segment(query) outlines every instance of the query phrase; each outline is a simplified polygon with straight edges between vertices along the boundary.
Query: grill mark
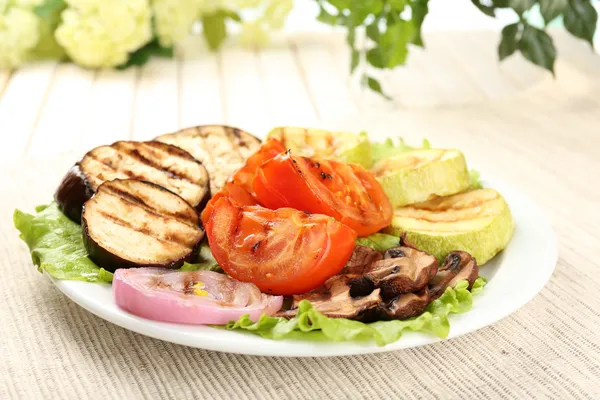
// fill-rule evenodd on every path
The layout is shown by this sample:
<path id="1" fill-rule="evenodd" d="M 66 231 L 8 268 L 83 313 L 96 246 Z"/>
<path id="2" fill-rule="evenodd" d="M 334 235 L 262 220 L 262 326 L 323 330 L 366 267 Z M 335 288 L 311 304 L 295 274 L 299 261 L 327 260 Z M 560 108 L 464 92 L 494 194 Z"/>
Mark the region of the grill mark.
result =
<path id="1" fill-rule="evenodd" d="M 120 173 L 126 175 L 130 179 L 134 179 L 144 181 L 149 181 L 149 178 L 143 175 L 137 174 L 132 171 L 128 171 L 114 166 L 110 163 L 107 163 L 106 161 L 99 158 L 92 151 L 85 156 L 107 167 L 116 174 Z M 131 156 L 139 160 L 138 158 L 128 152 L 121 149 L 117 147 L 107 146 L 114 149 L 117 153 L 120 159 L 122 154 L 126 154 Z M 183 180 L 185 180 L 194 186 L 199 188 L 203 190 L 200 198 L 203 198 L 207 190 L 202 186 L 190 181 L 190 180 L 184 178 Z M 151 165 L 148 165 L 151 167 L 161 171 L 166 172 L 175 176 L 179 179 L 180 177 L 168 170 L 166 168 L 162 170 Z M 93 174 L 97 179 L 102 181 L 102 183 L 108 180 L 103 178 L 98 174 Z M 173 187 L 170 185 L 168 186 L 176 191 L 177 188 Z M 84 174 L 88 174 L 84 167 Z M 99 185 L 93 189 L 97 190 L 100 185 Z M 138 153 L 137 149 L 133 149 Z M 147 163 L 143 163 L 147 165 Z"/>
<path id="2" fill-rule="evenodd" d="M 492 198 L 494 199 L 490 199 L 480 202 L 473 205 L 455 206 L 451 205 L 447 207 L 440 208 L 423 206 L 413 205 L 412 208 L 419 210 L 429 211 L 434 212 L 444 212 L 450 210 L 467 210 L 472 209 L 476 207 L 480 207 L 491 202 L 495 201 L 499 198 L 497 197 Z"/>
<path id="3" fill-rule="evenodd" d="M 191 222 L 185 213 L 170 213 L 163 210 L 162 212 L 154 208 L 148 204 L 142 199 L 131 194 L 121 189 L 117 188 L 113 185 L 103 188 L 116 197 L 117 197 L 130 204 L 136 205 L 155 216 L 162 217 L 170 217 L 192 228 L 196 228 L 196 225 Z"/>
<path id="4" fill-rule="evenodd" d="M 120 172 L 128 176 L 128 178 L 133 179 L 138 179 L 139 177 L 135 174 L 129 171 L 121 170 L 116 169 L 113 165 L 99 158 L 92 152 L 90 152 L 83 158 L 89 157 L 89 159 L 93 160 L 107 167 L 112 171 L 116 173 Z M 85 175 L 89 174 L 85 170 L 85 164 L 83 170 L 83 171 Z M 94 176 L 100 179 L 98 175 L 98 174 L 94 175 Z M 105 181 L 104 179 L 101 180 Z"/>
<path id="5" fill-rule="evenodd" d="M 224 135 L 231 145 L 231 147 L 238 156 L 240 161 L 245 159 L 240 150 L 239 149 L 240 136 L 239 129 L 230 127 L 224 127 L 226 128 L 222 128 L 224 132 Z M 238 139 L 236 144 L 236 142 L 233 137 L 237 137 Z"/>
<path id="6" fill-rule="evenodd" d="M 191 295 L 195 294 L 195 288 L 191 287 L 193 286 L 197 283 L 195 279 L 195 273 L 193 277 L 191 274 L 185 274 L 183 285 L 183 293 L 187 295 Z"/>
<path id="7" fill-rule="evenodd" d="M 436 224 L 441 223 L 454 223 L 464 221 L 471 221 L 484 218 L 492 217 L 498 215 L 497 212 L 496 214 L 486 215 L 479 215 L 472 217 L 466 218 L 462 218 L 451 220 L 434 220 L 424 217 L 416 217 L 403 215 L 399 214 L 394 215 L 404 218 L 408 218 L 419 221 L 424 221 Z M 417 229 L 420 230 L 426 230 L 424 229 Z"/>
<path id="8" fill-rule="evenodd" d="M 225 155 L 225 160 L 224 165 L 217 168 L 217 164 L 214 156 L 210 151 L 206 151 L 206 156 L 204 160 L 201 160 L 208 172 L 211 192 L 214 193 L 218 192 L 229 178 L 244 164 L 248 157 L 244 156 L 239 149 L 241 147 L 251 150 L 251 145 L 256 145 L 258 150 L 260 146 L 260 141 L 253 136 L 240 129 L 226 126 L 212 125 L 204 125 L 191 128 L 159 137 L 158 140 L 162 142 L 167 137 L 177 147 L 178 137 L 186 137 L 190 139 L 192 143 L 187 145 L 188 148 L 197 147 L 206 150 L 210 150 L 210 147 L 206 141 L 209 136 L 214 135 L 222 137 L 230 143 L 234 153 L 237 152 L 238 158 Z M 238 136 L 234 131 L 239 132 L 239 140 L 232 140 L 233 136 Z"/>
<path id="9" fill-rule="evenodd" d="M 161 172 L 166 172 L 168 176 L 183 180 L 189 183 L 194 186 L 201 186 L 196 183 L 188 176 L 178 172 L 179 171 L 174 171 L 156 161 L 145 156 L 134 146 L 128 148 L 127 145 L 119 145 L 114 147 L 114 149 L 135 159 L 139 162 Z M 153 149 L 153 146 L 148 146 L 147 144 L 143 144 L 140 146 L 147 146 Z"/>
<path id="10" fill-rule="evenodd" d="M 152 231 L 146 228 L 141 228 L 135 227 L 128 222 L 112 214 L 106 212 L 102 210 L 96 210 L 97 213 L 116 224 L 129 229 L 143 234 L 151 237 L 164 244 L 174 244 L 182 247 L 186 249 L 191 249 L 186 244 L 174 239 L 163 239 L 158 237 L 154 235 Z"/>

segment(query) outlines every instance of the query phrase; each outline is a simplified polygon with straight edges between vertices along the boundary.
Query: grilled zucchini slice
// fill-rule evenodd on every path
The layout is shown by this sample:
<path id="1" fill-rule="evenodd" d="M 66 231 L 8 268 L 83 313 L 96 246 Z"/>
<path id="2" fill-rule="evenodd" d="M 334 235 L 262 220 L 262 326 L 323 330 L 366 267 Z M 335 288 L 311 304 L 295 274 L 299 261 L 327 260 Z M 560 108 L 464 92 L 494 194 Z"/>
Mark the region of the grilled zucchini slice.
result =
<path id="1" fill-rule="evenodd" d="M 285 147 L 291 150 L 293 154 L 306 157 L 314 157 L 337 160 L 342 162 L 359 164 L 368 169 L 372 163 L 371 145 L 366 134 L 356 135 L 352 133 L 344 132 L 333 132 L 319 129 L 295 127 L 279 127 L 272 130 L 268 135 L 269 138 L 275 138 L 281 141 Z"/>
<path id="2" fill-rule="evenodd" d="M 116 179 L 135 179 L 155 183 L 179 195 L 199 211 L 203 209 L 210 197 L 209 176 L 205 167 L 188 153 L 178 147 L 154 141 L 148 142 L 119 141 L 109 146 L 100 146 L 90 151 L 68 172 L 55 194 L 55 198 L 64 213 L 74 221 L 80 222 L 83 204 L 93 195 L 102 183 Z"/>
<path id="3" fill-rule="evenodd" d="M 213 194 L 218 192 L 235 172 L 245 165 L 246 160 L 260 148 L 262 141 L 249 133 L 237 128 L 221 125 L 205 125 L 184 129 L 180 131 L 159 136 L 155 140 L 177 146 L 185 150 L 201 162 L 208 170 L 210 177 L 210 189 Z"/>
<path id="4" fill-rule="evenodd" d="M 92 198 L 85 203 L 82 218 L 82 226 L 84 243 L 90 258 L 98 265 L 111 272 L 119 268 L 154 267 L 179 268 L 186 262 L 194 261 L 197 257 L 199 248 L 204 232 L 200 226 L 198 212 L 181 197 L 155 184 L 136 180 L 124 180 L 116 179 L 102 184 Z"/>
<path id="5" fill-rule="evenodd" d="M 400 207 L 410 204 L 423 202 L 438 196 L 446 196 L 456 194 L 469 188 L 471 180 L 463 154 L 457 150 L 427 149 L 410 151 L 392 157 L 386 158 L 376 163 L 371 170 L 375 175 L 394 207 Z"/>
<path id="6" fill-rule="evenodd" d="M 462 250 L 472 255 L 479 265 L 483 265 L 506 247 L 512 237 L 514 229 L 514 224 L 508 204 L 498 192 L 492 189 L 486 188 L 434 199 L 429 201 L 396 209 L 394 215 L 391 226 L 385 232 L 398 236 L 406 232 L 406 239 L 420 249 L 434 256 L 441 262 L 451 251 Z"/>

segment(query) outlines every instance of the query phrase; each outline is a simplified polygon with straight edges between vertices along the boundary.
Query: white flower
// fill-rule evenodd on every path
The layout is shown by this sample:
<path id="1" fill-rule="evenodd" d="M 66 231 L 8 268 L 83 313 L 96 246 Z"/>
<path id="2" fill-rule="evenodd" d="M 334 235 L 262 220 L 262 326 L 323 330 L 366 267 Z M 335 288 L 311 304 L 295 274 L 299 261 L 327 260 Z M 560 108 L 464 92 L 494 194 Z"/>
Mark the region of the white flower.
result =
<path id="1" fill-rule="evenodd" d="M 30 8 L 23 7 L 19 7 L 17 1 L 14 6 L 10 6 L 6 0 L 0 3 L 0 69 L 5 68 L 9 69 L 17 67 L 27 60 L 31 53 L 39 41 L 39 27 L 40 21 Z"/>
<path id="2" fill-rule="evenodd" d="M 62 14 L 63 23 L 56 30 L 55 35 L 58 42 L 64 48 L 71 59 L 81 65 L 94 68 L 99 67 L 114 67 L 125 63 L 128 59 L 129 54 L 140 48 L 150 41 L 152 37 L 151 14 L 150 6 L 147 0 L 67 0 L 68 7 Z"/>
<path id="3" fill-rule="evenodd" d="M 169 47 L 185 38 L 189 33 L 193 24 L 197 20 L 199 13 L 199 0 L 152 0 L 152 10 L 154 15 L 155 28 L 161 47 Z"/>

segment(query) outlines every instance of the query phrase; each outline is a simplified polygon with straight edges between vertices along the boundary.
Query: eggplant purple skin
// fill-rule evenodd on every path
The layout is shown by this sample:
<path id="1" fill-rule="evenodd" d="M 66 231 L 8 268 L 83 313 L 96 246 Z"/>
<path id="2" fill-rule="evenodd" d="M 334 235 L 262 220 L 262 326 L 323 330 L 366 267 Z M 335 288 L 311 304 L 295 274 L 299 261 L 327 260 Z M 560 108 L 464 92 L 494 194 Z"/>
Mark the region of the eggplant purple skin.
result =
<path id="1" fill-rule="evenodd" d="M 81 223 L 81 219 L 83 210 L 83 204 L 93 196 L 94 192 L 87 178 L 80 168 L 79 163 L 76 163 L 66 174 L 54 195 L 55 200 L 63 213 L 74 222 Z"/>
<path id="2" fill-rule="evenodd" d="M 80 224 L 82 223 L 83 206 L 88 200 L 92 198 L 95 192 L 92 187 L 87 178 L 77 162 L 66 174 L 54 195 L 55 200 L 63 213 L 70 219 Z M 208 185 L 205 195 L 194 209 L 200 214 L 204 209 L 212 196 Z M 164 187 L 160 186 L 163 189 L 173 193 Z M 195 161 L 202 165 L 199 161 Z"/>

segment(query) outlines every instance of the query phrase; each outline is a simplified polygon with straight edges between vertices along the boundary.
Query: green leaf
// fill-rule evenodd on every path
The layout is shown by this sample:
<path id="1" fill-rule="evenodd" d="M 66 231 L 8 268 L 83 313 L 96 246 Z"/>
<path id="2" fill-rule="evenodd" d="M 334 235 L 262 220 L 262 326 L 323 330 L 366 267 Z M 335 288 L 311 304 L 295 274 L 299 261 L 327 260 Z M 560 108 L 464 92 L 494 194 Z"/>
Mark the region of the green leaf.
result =
<path id="1" fill-rule="evenodd" d="M 408 0 L 388 0 L 388 2 L 391 8 L 396 11 L 403 11 L 406 5 Z"/>
<path id="2" fill-rule="evenodd" d="M 349 28 L 348 33 L 346 39 L 348 45 L 353 49 L 355 48 L 356 35 L 356 31 L 355 28 Z"/>
<path id="3" fill-rule="evenodd" d="M 366 54 L 366 57 L 367 61 L 371 66 L 382 69 L 386 67 L 386 64 L 380 48 L 373 48 L 369 50 L 368 50 Z"/>
<path id="4" fill-rule="evenodd" d="M 564 25 L 566 29 L 576 37 L 586 40 L 593 46 L 593 41 L 597 25 L 598 15 L 596 10 L 589 0 L 569 0 L 569 6 L 564 13 Z"/>
<path id="5" fill-rule="evenodd" d="M 317 20 L 323 23 L 330 25 L 336 25 L 338 22 L 338 16 L 330 13 L 324 8 L 320 6 L 320 11 L 318 17 L 317 15 Z"/>
<path id="6" fill-rule="evenodd" d="M 366 76 L 366 80 L 367 84 L 370 89 L 376 92 L 386 99 L 391 100 L 391 97 L 390 97 L 383 92 L 380 82 L 374 78 Z"/>
<path id="7" fill-rule="evenodd" d="M 519 49 L 523 56 L 535 64 L 544 68 L 550 71 L 554 74 L 554 65 L 556 57 L 556 51 L 551 37 L 544 31 L 529 25 L 525 25 L 519 45 Z"/>
<path id="8" fill-rule="evenodd" d="M 28 214 L 16 209 L 13 216 L 14 225 L 20 233 L 20 237 L 27 245 L 30 251 L 33 264 L 37 266 L 40 272 L 46 271 L 51 276 L 58 279 L 78 280 L 93 282 L 111 282 L 113 274 L 99 267 L 88 258 L 88 254 L 83 244 L 82 229 L 80 225 L 72 221 L 61 212 L 56 203 L 52 203 L 45 207 L 39 207 L 35 215 Z"/>
<path id="9" fill-rule="evenodd" d="M 568 5 L 569 0 L 539 0 L 540 8 L 540 12 L 546 24 L 550 23 L 553 20 L 564 12 Z"/>
<path id="10" fill-rule="evenodd" d="M 358 238 L 355 243 L 358 245 L 369 247 L 375 250 L 383 252 L 391 248 L 396 247 L 400 245 L 400 238 L 395 236 L 381 233 L 376 233 L 366 237 Z"/>
<path id="11" fill-rule="evenodd" d="M 340 11 L 351 8 L 352 4 L 352 0 L 328 0 L 328 2 Z"/>
<path id="12" fill-rule="evenodd" d="M 128 68 L 132 66 L 141 66 L 147 63 L 153 55 L 155 56 L 167 58 L 172 58 L 174 54 L 174 51 L 172 47 L 168 48 L 161 47 L 158 40 L 156 38 L 141 48 L 130 54 L 129 60 L 116 68 L 121 70 Z"/>
<path id="13" fill-rule="evenodd" d="M 431 145 L 427 139 L 424 139 L 420 147 L 416 147 L 410 146 L 406 144 L 403 138 L 399 137 L 394 141 L 390 137 L 383 142 L 371 142 L 371 151 L 373 164 L 379 161 L 405 152 L 418 149 L 430 149 Z"/>
<path id="14" fill-rule="evenodd" d="M 46 18 L 51 16 L 55 11 L 60 10 L 66 7 L 66 4 L 64 0 L 46 0 L 44 3 L 34 8 L 35 14 L 42 18 Z"/>
<path id="15" fill-rule="evenodd" d="M 233 11 L 225 9 L 221 9 L 220 11 L 223 15 L 224 17 L 232 20 L 241 24 L 242 20 L 241 16 L 237 13 Z"/>
<path id="16" fill-rule="evenodd" d="M 473 189 L 479 189 L 483 188 L 480 177 L 480 173 L 476 170 L 472 169 L 469 172 L 471 180 L 471 184 L 470 188 Z"/>
<path id="17" fill-rule="evenodd" d="M 519 45 L 519 40 L 518 36 L 519 30 L 519 23 L 515 23 L 507 26 L 502 30 L 502 38 L 498 50 L 499 57 L 500 61 L 501 61 L 510 56 L 518 49 Z"/>
<path id="18" fill-rule="evenodd" d="M 493 5 L 489 5 L 487 1 L 485 5 L 480 1 L 482 0 L 472 0 L 472 3 L 481 11 L 485 14 L 491 17 L 495 17 L 495 8 L 497 8 Z"/>
<path id="19" fill-rule="evenodd" d="M 351 52 L 351 73 L 353 73 L 359 64 L 360 60 L 360 52 L 354 49 L 352 49 Z"/>
<path id="20" fill-rule="evenodd" d="M 509 4 L 510 6 L 517 14 L 521 15 L 523 14 L 532 7 L 536 2 L 536 0 L 509 0 Z"/>
<path id="21" fill-rule="evenodd" d="M 225 21 L 227 16 L 221 12 L 216 12 L 202 16 L 203 34 L 208 45 L 211 50 L 214 51 L 218 49 L 225 39 L 227 35 L 226 25 Z"/>
<path id="22" fill-rule="evenodd" d="M 376 42 L 379 42 L 380 38 L 379 23 L 380 23 L 379 19 L 375 19 L 371 24 L 367 25 L 366 29 L 367 37 Z"/>
<path id="23" fill-rule="evenodd" d="M 410 5 L 412 12 L 411 23 L 414 28 L 414 34 L 413 38 L 411 42 L 416 45 L 424 47 L 421 30 L 422 30 L 422 25 L 428 12 L 428 0 L 412 0 Z"/>
<path id="24" fill-rule="evenodd" d="M 263 314 L 259 320 L 255 322 L 249 319 L 248 315 L 243 316 L 237 321 L 232 321 L 225 327 L 229 330 L 244 330 L 263 337 L 276 340 L 285 339 L 295 339 L 319 341 L 327 340 L 332 341 L 360 341 L 373 340 L 379 347 L 397 341 L 405 331 L 417 331 L 431 334 L 441 338 L 447 337 L 450 331 L 450 323 L 448 316 L 452 314 L 468 312 L 472 307 L 473 295 L 480 293 L 485 285 L 485 279 L 478 278 L 469 292 L 467 281 L 459 281 L 454 288 L 447 288 L 440 298 L 430 303 L 425 312 L 419 316 L 405 320 L 379 321 L 367 324 L 362 322 L 339 318 L 328 318 L 313 308 L 311 304 L 305 300 L 299 303 L 297 316 L 289 320 L 278 317 L 271 317 Z"/>
<path id="25" fill-rule="evenodd" d="M 385 67 L 390 69 L 405 63 L 408 52 L 408 43 L 413 39 L 414 27 L 409 23 L 400 19 L 394 25 L 388 26 L 385 32 L 381 36 L 379 46 L 381 54 Z"/>
<path id="26" fill-rule="evenodd" d="M 28 214 L 16 209 L 13 216 L 14 226 L 19 230 L 21 239 L 27 244 L 31 253 L 32 260 L 40 272 L 44 271 L 56 279 L 75 280 L 94 282 L 111 282 L 114 274 L 99 267 L 90 259 L 83 243 L 82 230 L 80 225 L 72 221 L 62 213 L 57 204 L 53 202 L 49 205 L 37 206 L 35 215 Z M 188 271 L 207 270 L 219 272 L 223 272 L 213 256 L 207 242 L 203 242 L 200 248 L 199 255 L 195 264 L 185 263 L 179 271 Z"/>

